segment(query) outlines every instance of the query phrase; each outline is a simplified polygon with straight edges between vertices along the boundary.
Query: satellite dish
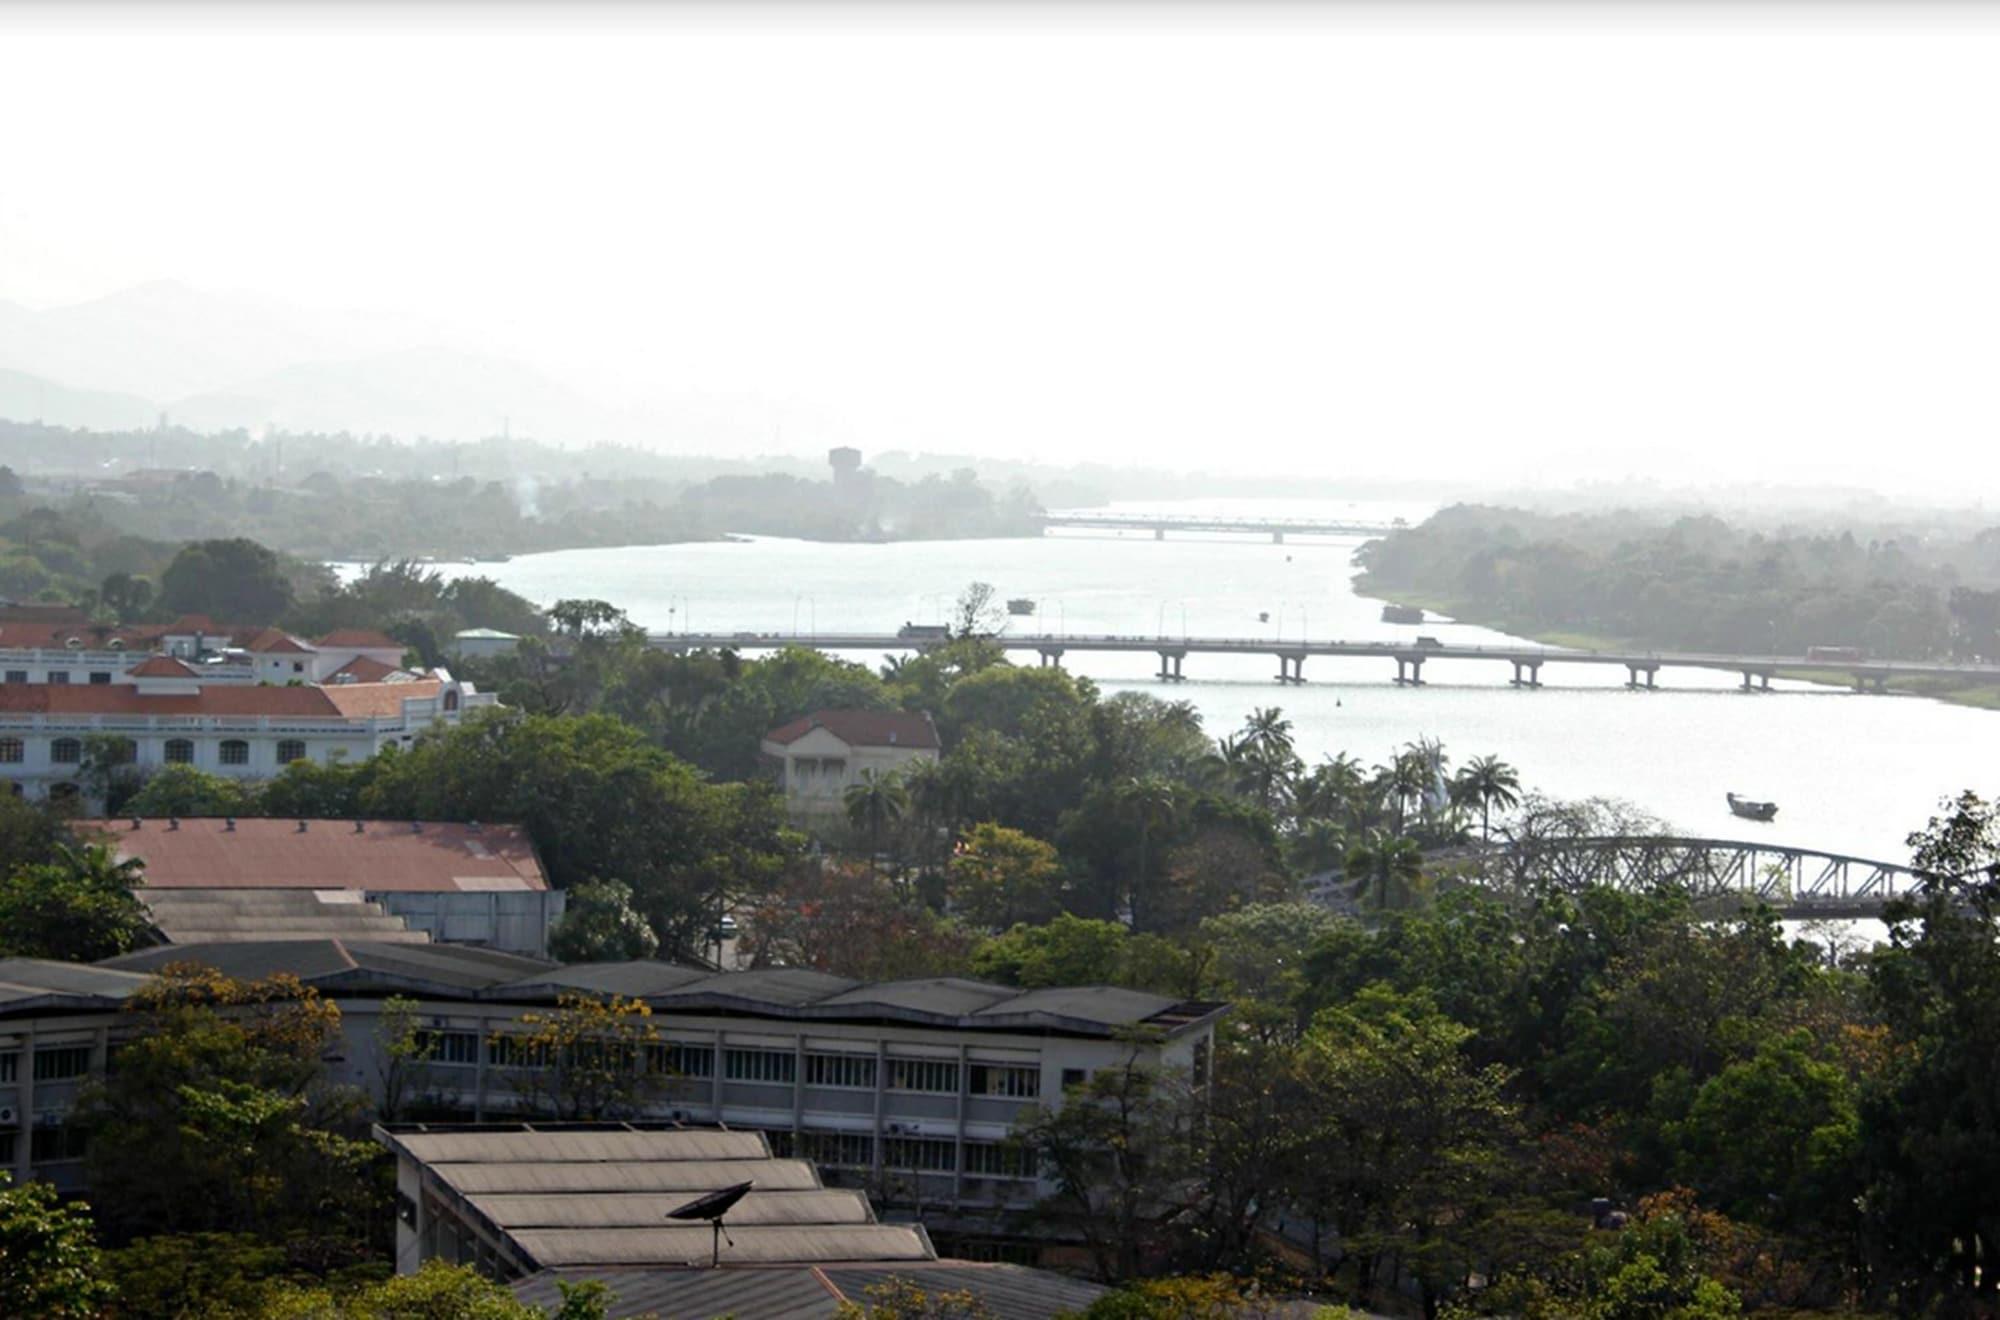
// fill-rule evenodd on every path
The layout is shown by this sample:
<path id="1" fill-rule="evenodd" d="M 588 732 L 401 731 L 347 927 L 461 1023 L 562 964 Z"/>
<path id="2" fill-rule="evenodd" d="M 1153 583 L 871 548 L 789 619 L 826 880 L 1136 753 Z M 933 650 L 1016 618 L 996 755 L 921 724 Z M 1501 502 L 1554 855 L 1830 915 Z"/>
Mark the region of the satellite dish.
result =
<path id="1" fill-rule="evenodd" d="M 666 1213 L 666 1219 L 679 1221 L 708 1220 L 713 1228 L 711 1268 L 718 1266 L 720 1245 L 726 1238 L 733 1248 L 733 1239 L 729 1239 L 722 1219 L 754 1186 L 753 1180 L 709 1192 Z"/>

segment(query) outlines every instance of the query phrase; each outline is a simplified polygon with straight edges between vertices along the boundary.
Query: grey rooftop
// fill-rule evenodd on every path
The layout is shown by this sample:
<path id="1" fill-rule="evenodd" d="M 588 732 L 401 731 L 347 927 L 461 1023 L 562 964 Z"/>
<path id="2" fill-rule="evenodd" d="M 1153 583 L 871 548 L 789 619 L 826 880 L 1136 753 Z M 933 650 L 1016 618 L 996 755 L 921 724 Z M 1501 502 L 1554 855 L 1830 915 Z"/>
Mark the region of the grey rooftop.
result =
<path id="1" fill-rule="evenodd" d="M 148 977 L 173 964 L 192 961 L 244 980 L 288 973 L 326 994 L 361 996 L 404 994 L 425 999 L 547 1005 L 566 992 L 641 998 L 657 1011 L 809 1022 L 892 1023 L 962 1031 L 1108 1037 L 1130 1031 L 1169 1037 L 1205 1025 L 1226 1012 L 1226 1003 L 1183 1000 L 1118 987 L 1084 986 L 1027 990 L 957 978 L 931 978 L 869 983 L 796 967 L 723 972 L 650 961 L 566 965 L 468 945 L 399 943 L 344 939 L 280 939 L 181 944 L 143 949 L 88 966 L 24 959 L 0 960 L 0 1015 L 116 1008 Z"/>

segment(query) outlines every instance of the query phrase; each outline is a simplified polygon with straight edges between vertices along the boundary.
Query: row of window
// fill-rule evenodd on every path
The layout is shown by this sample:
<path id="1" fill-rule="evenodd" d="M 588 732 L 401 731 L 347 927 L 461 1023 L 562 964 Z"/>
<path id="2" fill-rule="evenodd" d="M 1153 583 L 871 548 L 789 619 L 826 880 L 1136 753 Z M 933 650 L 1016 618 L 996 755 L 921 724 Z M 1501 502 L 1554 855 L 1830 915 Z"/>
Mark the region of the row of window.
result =
<path id="1" fill-rule="evenodd" d="M 50 743 L 50 761 L 56 764 L 80 764 L 83 753 L 82 741 L 74 738 L 56 738 Z M 164 743 L 164 761 L 171 764 L 192 764 L 195 760 L 195 742 L 185 738 L 171 738 Z M 219 763 L 225 765 L 247 765 L 250 760 L 250 745 L 246 740 L 228 739 L 219 744 Z M 137 745 L 128 739 L 106 740 L 104 747 L 105 758 L 112 764 L 128 764 L 137 760 Z M 0 763 L 19 764 L 25 760 L 26 747 L 21 737 L 0 737 Z M 284 739 L 277 743 L 277 759 L 282 764 L 305 759 L 307 754 L 304 739 Z"/>
<path id="2" fill-rule="evenodd" d="M 800 1158 L 821 1166 L 868 1169 L 874 1167 L 875 1141 L 873 1134 L 806 1130 L 795 1134 L 783 1129 L 765 1132 L 777 1158 Z M 956 1146 L 949 1138 L 889 1136 L 882 1143 L 883 1168 L 894 1171 L 952 1174 L 955 1170 Z M 963 1144 L 963 1172 L 969 1176 L 1024 1179 L 1034 1176 L 1033 1153 L 1013 1143 L 968 1141 Z"/>
<path id="3" fill-rule="evenodd" d="M 63 1126 L 40 1126 L 31 1130 L 30 1155 L 32 1161 L 42 1163 L 83 1158 L 85 1152 L 85 1131 L 81 1127 Z M 9 1130 L 0 1133 L 0 1169 L 10 1169 L 18 1156 L 18 1131 Z"/>
<path id="4" fill-rule="evenodd" d="M 875 1090 L 879 1063 L 874 1055 L 833 1052 L 809 1052 L 804 1055 L 804 1084 L 811 1087 Z M 793 1051 L 734 1047 L 723 1049 L 723 1075 L 726 1080 L 792 1086 L 797 1076 L 797 1056 Z M 1040 1095 L 1040 1069 L 1030 1065 L 971 1064 L 966 1075 L 971 1096 L 1032 1100 Z M 889 1090 L 951 1094 L 958 1092 L 959 1064 L 951 1060 L 890 1058 L 886 1085 Z M 714 1052 L 709 1047 L 677 1042 L 647 1045 L 644 1062 L 648 1071 L 697 1078 L 714 1077 Z M 478 1060 L 478 1035 L 470 1031 L 425 1032 L 425 1058 L 440 1064 L 475 1065 Z M 497 1036 L 492 1058 L 497 1066 L 538 1066 L 545 1060 L 514 1037 Z"/>
<path id="5" fill-rule="evenodd" d="M 66 670 L 53 670 L 46 673 L 46 683 L 53 685 L 69 685 L 72 680 L 71 672 Z M 113 680 L 113 674 L 105 671 L 90 671 L 88 675 L 88 683 L 92 685 L 109 685 Z M 29 682 L 29 672 L 25 670 L 6 670 L 5 675 L 5 682 L 12 684 L 25 684 Z"/>
<path id="6" fill-rule="evenodd" d="M 68 1080 L 85 1076 L 90 1072 L 92 1048 L 88 1043 L 83 1045 L 46 1047 L 35 1050 L 32 1074 L 36 1082 Z M 0 1085 L 19 1081 L 19 1052 L 0 1054 Z"/>

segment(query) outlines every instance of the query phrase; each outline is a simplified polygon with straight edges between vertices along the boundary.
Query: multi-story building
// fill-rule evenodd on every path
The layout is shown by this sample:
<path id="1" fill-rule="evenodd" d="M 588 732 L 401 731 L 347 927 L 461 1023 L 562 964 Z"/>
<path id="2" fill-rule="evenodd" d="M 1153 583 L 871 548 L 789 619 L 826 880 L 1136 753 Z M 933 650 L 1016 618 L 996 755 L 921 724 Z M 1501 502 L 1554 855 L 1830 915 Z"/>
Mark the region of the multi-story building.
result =
<path id="1" fill-rule="evenodd" d="M 64 1119 L 77 1087 L 132 1024 L 120 1009 L 147 974 L 175 962 L 208 962 L 240 978 L 291 972 L 340 1004 L 344 1036 L 332 1078 L 379 1094 L 388 1070 L 378 1031 L 381 1003 L 390 994 L 416 999 L 431 1053 L 405 1088 L 409 1109 L 422 1117 L 488 1122 L 523 1116 L 531 1106 L 533 1062 L 511 1040 L 525 1012 L 544 1011 L 566 992 L 621 995 L 646 1001 L 659 1037 L 640 1061 L 656 1082 L 641 1117 L 761 1131 L 779 1156 L 813 1161 L 832 1183 L 865 1187 L 884 1204 L 919 1207 L 937 1231 L 972 1231 L 1052 1190 L 1008 1137 L 1031 1107 L 1062 1105 L 1066 1091 L 1101 1071 L 1139 1063 L 1206 1085 L 1215 1029 L 1227 1006 L 1101 986 L 1023 990 L 951 978 L 869 984 L 797 968 L 725 973 L 652 962 L 561 965 L 466 946 L 301 940 L 155 947 L 90 966 L 12 960 L 0 963 L 0 1165 L 75 1186 L 81 1152 Z"/>
<path id="2" fill-rule="evenodd" d="M 935 762 L 940 757 L 940 739 L 929 714 L 919 712 L 832 709 L 816 711 L 766 734 L 760 750 L 777 771 L 789 814 L 804 822 L 826 822 L 841 817 L 845 790 L 866 779 L 890 776 L 919 761 Z"/>
<path id="3" fill-rule="evenodd" d="M 129 681 L 131 672 L 159 654 L 190 662 L 203 683 L 263 683 L 377 681 L 398 670 L 406 650 L 403 644 L 375 630 L 338 630 L 311 642 L 274 627 L 219 624 L 203 615 L 183 616 L 167 624 L 113 625 L 91 622 L 85 612 L 65 607 L 0 607 L 0 682 L 103 685 Z"/>
<path id="4" fill-rule="evenodd" d="M 388 746 L 408 743 L 428 727 L 456 722 L 468 711 L 494 704 L 495 698 L 441 670 L 411 680 L 274 686 L 206 683 L 194 665 L 166 656 L 154 656 L 129 671 L 124 682 L 0 684 L 0 779 L 26 797 L 76 796 L 84 792 L 83 766 L 94 739 L 105 740 L 117 759 L 142 771 L 179 763 L 230 777 L 267 778 L 297 759 L 324 763 L 364 759 Z"/>

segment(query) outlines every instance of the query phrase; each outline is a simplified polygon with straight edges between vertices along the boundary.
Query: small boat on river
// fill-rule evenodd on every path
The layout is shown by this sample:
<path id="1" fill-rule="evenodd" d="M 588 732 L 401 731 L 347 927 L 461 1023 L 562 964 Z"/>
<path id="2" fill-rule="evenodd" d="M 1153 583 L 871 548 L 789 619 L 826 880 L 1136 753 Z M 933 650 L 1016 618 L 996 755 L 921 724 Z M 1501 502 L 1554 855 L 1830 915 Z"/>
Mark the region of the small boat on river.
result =
<path id="1" fill-rule="evenodd" d="M 1391 603 L 1384 605 L 1380 616 L 1383 622 L 1401 624 L 1421 624 L 1426 622 L 1426 611 L 1419 607 Z"/>
<path id="2" fill-rule="evenodd" d="M 1777 813 L 1778 807 L 1776 803 L 1754 801 L 1738 797 L 1734 792 L 1728 792 L 1726 798 L 1730 809 L 1736 816 L 1751 820 L 1767 822 L 1773 819 Z"/>

